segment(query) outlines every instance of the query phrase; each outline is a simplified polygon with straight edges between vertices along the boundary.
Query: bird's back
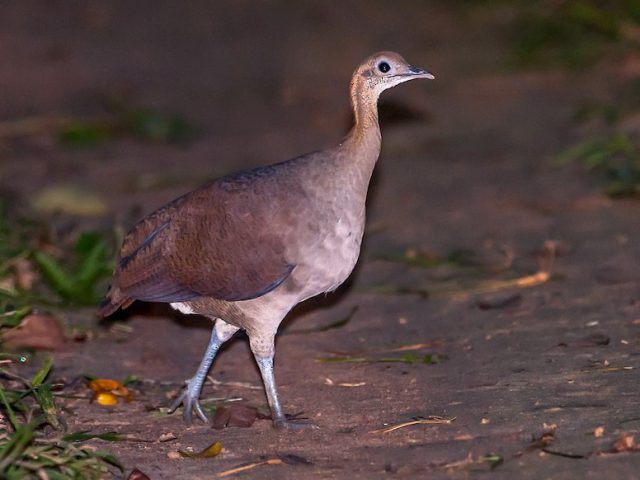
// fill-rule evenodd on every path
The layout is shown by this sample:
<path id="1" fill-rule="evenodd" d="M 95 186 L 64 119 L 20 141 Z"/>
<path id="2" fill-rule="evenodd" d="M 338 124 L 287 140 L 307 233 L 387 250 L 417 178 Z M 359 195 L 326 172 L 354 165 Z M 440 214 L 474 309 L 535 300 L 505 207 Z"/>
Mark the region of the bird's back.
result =
<path id="1" fill-rule="evenodd" d="M 229 301 L 245 300 L 258 297 L 274 289 L 284 281 L 306 253 L 305 244 L 327 241 L 331 234 L 327 229 L 336 213 L 335 199 L 327 189 L 334 181 L 327 177 L 334 173 L 326 164 L 331 155 L 323 151 L 277 164 L 226 176 L 212 182 L 171 202 L 141 220 L 125 238 L 120 253 L 112 285 L 101 310 L 105 315 L 134 299 L 164 302 L 181 302 L 200 297 L 209 297 Z"/>

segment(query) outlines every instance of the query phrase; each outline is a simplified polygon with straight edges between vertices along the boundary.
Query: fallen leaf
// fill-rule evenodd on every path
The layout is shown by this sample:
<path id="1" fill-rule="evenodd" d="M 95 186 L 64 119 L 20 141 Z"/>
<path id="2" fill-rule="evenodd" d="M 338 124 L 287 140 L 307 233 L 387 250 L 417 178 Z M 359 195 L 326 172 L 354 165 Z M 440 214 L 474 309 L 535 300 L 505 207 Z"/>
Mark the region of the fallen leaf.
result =
<path id="1" fill-rule="evenodd" d="M 98 392 L 94 397 L 94 401 L 99 404 L 105 406 L 112 406 L 118 404 L 118 398 L 113 394 L 109 392 Z"/>
<path id="2" fill-rule="evenodd" d="M 604 427 L 600 426 L 598 427 L 596 427 L 593 432 L 594 437 L 599 438 L 601 438 L 604 434 Z"/>
<path id="3" fill-rule="evenodd" d="M 51 315 L 39 313 L 31 313 L 23 318 L 19 325 L 12 329 L 7 331 L 2 335 L 1 340 L 3 347 L 14 350 L 19 349 L 52 350 L 60 348 L 64 343 L 65 339 L 63 330 L 57 319 Z"/>
<path id="4" fill-rule="evenodd" d="M 150 477 L 149 477 L 144 473 L 135 467 L 134 469 L 127 478 L 127 480 L 150 480 Z"/>
<path id="5" fill-rule="evenodd" d="M 207 447 L 199 452 L 177 451 L 181 456 L 187 458 L 210 458 L 215 457 L 221 453 L 222 449 L 222 444 L 217 441 Z"/>
<path id="6" fill-rule="evenodd" d="M 576 343 L 576 346 L 604 346 L 609 345 L 610 341 L 610 337 L 603 333 L 594 333 L 583 338 L 580 342 Z"/>
<path id="7" fill-rule="evenodd" d="M 257 408 L 242 404 L 233 404 L 230 406 L 221 406 L 217 408 L 212 423 L 213 428 L 218 429 L 222 429 L 228 427 L 237 427 L 246 428 L 251 427 L 258 417 L 258 413 Z"/>
<path id="8" fill-rule="evenodd" d="M 284 463 L 290 465 L 311 465 L 312 462 L 305 458 L 295 454 L 278 454 L 277 457 Z"/>
<path id="9" fill-rule="evenodd" d="M 544 431 L 538 437 L 533 437 L 531 442 L 528 447 L 528 451 L 539 449 L 543 450 L 555 440 L 555 428 L 551 428 Z"/>
<path id="10" fill-rule="evenodd" d="M 637 451 L 640 447 L 636 445 L 634 435 L 629 434 L 622 432 L 618 439 L 613 446 L 613 451 L 618 452 Z"/>
<path id="11" fill-rule="evenodd" d="M 88 387 L 94 392 L 94 396 L 92 400 L 102 405 L 114 405 L 118 403 L 118 399 L 122 399 L 126 402 L 129 402 L 133 400 L 133 396 L 129 390 L 121 383 L 115 380 L 109 379 L 93 379 L 88 383 Z"/>
<path id="12" fill-rule="evenodd" d="M 495 309 L 518 306 L 522 301 L 522 296 L 517 293 L 515 294 L 499 294 L 489 295 L 479 299 L 476 301 L 476 305 L 482 310 Z"/>
<path id="13" fill-rule="evenodd" d="M 158 438 L 158 442 L 165 442 L 169 441 L 174 440 L 177 438 L 176 435 L 171 432 L 161 434 Z"/>
<path id="14" fill-rule="evenodd" d="M 478 457 L 477 463 L 484 463 L 489 464 L 490 469 L 493 470 L 504 462 L 504 458 L 499 454 L 490 454 Z"/>

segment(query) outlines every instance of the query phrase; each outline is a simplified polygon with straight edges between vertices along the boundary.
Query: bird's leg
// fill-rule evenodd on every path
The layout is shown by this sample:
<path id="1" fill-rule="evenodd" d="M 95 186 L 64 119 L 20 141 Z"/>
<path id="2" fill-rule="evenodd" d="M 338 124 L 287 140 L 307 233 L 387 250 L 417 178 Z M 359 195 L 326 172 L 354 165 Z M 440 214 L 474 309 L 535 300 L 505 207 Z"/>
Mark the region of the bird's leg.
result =
<path id="1" fill-rule="evenodd" d="M 309 428 L 318 428 L 314 424 L 300 420 L 291 420 L 287 419 L 282 409 L 279 399 L 275 381 L 274 370 L 274 346 L 273 335 L 267 345 L 255 341 L 250 337 L 251 348 L 260 371 L 272 417 L 274 428 L 300 429 Z"/>
<path id="2" fill-rule="evenodd" d="M 191 424 L 192 420 L 192 411 L 194 410 L 200 419 L 205 423 L 209 421 L 199 403 L 199 398 L 206 376 L 217 353 L 221 345 L 226 341 L 231 338 L 238 328 L 228 324 L 220 319 L 218 319 L 212 331 L 208 347 L 194 376 L 188 380 L 186 386 L 178 397 L 172 404 L 168 413 L 174 412 L 180 405 L 184 405 L 183 418 L 187 424 Z"/>

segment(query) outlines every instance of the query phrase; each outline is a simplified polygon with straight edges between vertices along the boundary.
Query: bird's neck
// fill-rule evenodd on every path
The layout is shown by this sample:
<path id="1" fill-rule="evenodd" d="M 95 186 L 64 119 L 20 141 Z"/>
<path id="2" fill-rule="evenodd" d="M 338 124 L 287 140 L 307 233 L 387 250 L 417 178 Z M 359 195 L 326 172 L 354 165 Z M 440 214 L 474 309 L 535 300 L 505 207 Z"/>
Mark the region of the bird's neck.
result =
<path id="1" fill-rule="evenodd" d="M 348 165 L 344 165 L 355 174 L 356 186 L 361 188 L 365 196 L 369 182 L 380 152 L 381 144 L 381 135 L 378 120 L 378 96 L 365 87 L 360 81 L 354 80 L 351 85 L 351 100 L 355 121 L 355 125 L 344 140 L 341 146 L 345 153 L 344 158 Z"/>

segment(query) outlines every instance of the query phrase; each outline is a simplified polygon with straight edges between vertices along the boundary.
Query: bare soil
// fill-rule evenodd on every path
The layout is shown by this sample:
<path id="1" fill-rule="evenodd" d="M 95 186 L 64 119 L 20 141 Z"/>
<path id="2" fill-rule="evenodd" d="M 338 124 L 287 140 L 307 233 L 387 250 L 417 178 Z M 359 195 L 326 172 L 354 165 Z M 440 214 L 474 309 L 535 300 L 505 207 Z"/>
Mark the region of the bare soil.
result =
<path id="1" fill-rule="evenodd" d="M 165 146 L 124 139 L 91 149 L 67 149 L 45 138 L 2 150 L 0 184 L 26 202 L 47 184 L 79 184 L 103 197 L 113 215 L 99 221 L 132 224 L 132 207 L 146 213 L 210 178 L 241 169 L 270 163 L 338 142 L 349 126 L 348 80 L 357 62 L 378 49 L 392 49 L 437 75 L 434 82 L 406 85 L 386 94 L 382 106 L 383 150 L 370 195 L 367 239 L 359 266 L 348 286 L 293 313 L 277 342 L 276 374 L 285 411 L 302 412 L 321 428 L 297 434 L 273 430 L 268 421 L 257 421 L 252 427 L 217 430 L 200 423 L 185 427 L 180 416 L 159 413 L 197 366 L 208 340 L 209 321 L 138 306 L 124 323 L 128 331 L 101 324 L 96 340 L 69 344 L 55 355 L 55 377 L 71 380 L 85 374 L 121 379 L 132 373 L 141 377 L 133 402 L 107 408 L 81 400 L 65 400 L 69 430 L 115 431 L 151 441 L 94 442 L 117 455 L 129 471 L 136 466 L 154 480 L 214 478 L 219 472 L 266 459 L 285 458 L 283 464 L 259 466 L 228 478 L 553 478 L 640 478 L 640 453 L 608 453 L 621 434 L 640 434 L 640 298 L 639 202 L 607 199 L 595 179 L 578 167 L 555 168 L 553 156 L 580 135 L 571 118 L 582 98 L 607 98 L 640 67 L 633 59 L 600 65 L 586 72 L 505 72 L 502 63 L 508 47 L 501 32 L 509 17 L 481 8 L 469 14 L 444 2 L 278 2 L 71 2 L 23 1 L 4 4 L 0 18 L 0 120 L 47 114 L 100 114 L 99 95 L 126 90 L 139 104 L 184 114 L 203 130 L 199 139 L 185 146 Z M 219 354 L 210 376 L 223 384 L 206 385 L 203 397 L 239 398 L 257 407 L 266 403 L 259 378 L 245 338 L 239 337 Z M 487 268 L 453 266 L 425 269 L 380 258 L 409 250 L 443 256 L 457 249 L 472 250 Z M 498 299 L 471 290 L 498 280 L 535 274 L 544 241 L 555 241 L 556 255 L 551 278 L 538 286 L 499 288 Z M 441 364 L 318 362 L 331 354 L 383 358 L 409 353 L 447 356 Z M 172 459 L 170 452 L 202 449 L 218 440 L 223 453 L 212 459 Z M 456 417 L 451 423 L 409 426 L 387 433 L 371 433 L 419 417 Z M 343 319 L 354 305 L 360 308 L 344 327 L 310 333 L 294 333 Z M 99 324 L 93 311 L 72 315 L 66 320 L 89 326 Z M 546 431 L 555 431 L 546 453 L 531 443 Z M 499 455 L 504 461 L 491 470 L 488 454 Z M 397 348 L 426 343 L 421 350 L 397 352 Z M 402 289 L 425 289 L 430 295 L 406 294 Z M 160 435 L 172 432 L 177 439 L 159 443 Z M 379 286 L 401 291 L 380 294 Z"/>

